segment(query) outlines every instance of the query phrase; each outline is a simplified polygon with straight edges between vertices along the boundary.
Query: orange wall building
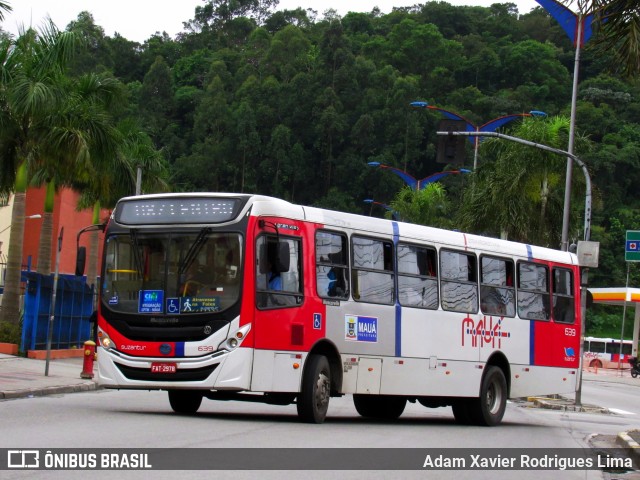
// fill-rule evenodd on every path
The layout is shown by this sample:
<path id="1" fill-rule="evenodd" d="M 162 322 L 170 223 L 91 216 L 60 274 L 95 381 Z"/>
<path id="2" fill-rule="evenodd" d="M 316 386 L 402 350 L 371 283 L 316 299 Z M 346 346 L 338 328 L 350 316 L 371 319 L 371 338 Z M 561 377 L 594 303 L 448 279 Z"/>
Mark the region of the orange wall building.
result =
<path id="1" fill-rule="evenodd" d="M 70 274 L 75 273 L 77 242 L 77 236 L 79 231 L 92 224 L 92 209 L 77 211 L 76 206 L 80 194 L 68 189 L 63 189 L 55 197 L 53 217 L 53 228 L 51 270 L 55 269 L 58 240 L 61 228 L 64 228 L 62 245 L 59 262 L 59 273 Z M 27 265 L 30 257 L 31 269 L 35 270 L 38 263 L 38 249 L 42 219 L 26 219 L 25 224 L 23 251 L 23 265 Z M 25 214 L 27 216 L 44 213 L 45 188 L 30 188 L 27 192 Z M 80 245 L 87 247 L 87 260 L 90 254 L 89 234 L 87 233 L 80 237 Z M 110 210 L 103 209 L 100 216 L 100 221 L 106 221 L 110 214 Z M 3 254 L 8 253 L 8 241 L 3 247 Z M 100 252 L 102 245 L 103 235 L 100 231 Z"/>

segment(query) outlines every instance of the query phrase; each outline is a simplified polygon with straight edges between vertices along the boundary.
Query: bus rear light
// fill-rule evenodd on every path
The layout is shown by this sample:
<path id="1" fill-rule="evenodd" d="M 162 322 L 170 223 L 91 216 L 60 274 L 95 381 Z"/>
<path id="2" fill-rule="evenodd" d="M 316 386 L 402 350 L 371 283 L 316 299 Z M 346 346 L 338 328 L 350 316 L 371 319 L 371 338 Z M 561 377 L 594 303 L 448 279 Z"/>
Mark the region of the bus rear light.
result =
<path id="1" fill-rule="evenodd" d="M 521 376 L 519 374 L 515 374 L 515 378 L 517 379 Z"/>
<path id="2" fill-rule="evenodd" d="M 300 365 L 299 363 L 293 363 L 293 369 L 299 369 Z"/>
<path id="3" fill-rule="evenodd" d="M 302 359 L 302 354 L 296 354 L 294 358 L 298 359 Z"/>
<path id="4" fill-rule="evenodd" d="M 528 368 L 523 368 L 524 373 L 525 372 L 529 372 L 531 370 Z"/>
<path id="5" fill-rule="evenodd" d="M 450 375 L 451 373 L 451 371 L 445 371 L 445 375 Z"/>

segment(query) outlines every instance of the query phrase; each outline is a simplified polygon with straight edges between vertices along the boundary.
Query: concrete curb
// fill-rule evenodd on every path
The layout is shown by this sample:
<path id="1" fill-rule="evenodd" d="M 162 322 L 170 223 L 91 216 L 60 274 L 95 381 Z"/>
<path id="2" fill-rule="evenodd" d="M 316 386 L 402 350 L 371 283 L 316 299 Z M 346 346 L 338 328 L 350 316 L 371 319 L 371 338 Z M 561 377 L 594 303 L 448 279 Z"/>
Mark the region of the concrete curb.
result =
<path id="1" fill-rule="evenodd" d="M 633 460 L 637 468 L 640 468 L 640 444 L 633 439 L 629 434 L 631 432 L 620 432 L 617 436 L 616 443 L 622 447 L 622 448 L 626 449 L 629 455 Z M 640 431 L 636 430 L 632 432 L 640 432 Z"/>
<path id="2" fill-rule="evenodd" d="M 569 411 L 576 412 L 597 413 L 607 414 L 612 413 L 606 408 L 600 407 L 593 405 L 575 405 L 572 400 L 570 400 L 559 396 L 557 397 L 528 397 L 527 401 L 533 404 L 533 408 L 542 408 L 556 410 Z"/>
<path id="3" fill-rule="evenodd" d="M 63 386 L 54 386 L 28 389 L 0 392 L 0 400 L 47 396 L 48 395 L 54 395 L 92 391 L 100 389 L 95 382 L 87 382 L 78 384 Z"/>

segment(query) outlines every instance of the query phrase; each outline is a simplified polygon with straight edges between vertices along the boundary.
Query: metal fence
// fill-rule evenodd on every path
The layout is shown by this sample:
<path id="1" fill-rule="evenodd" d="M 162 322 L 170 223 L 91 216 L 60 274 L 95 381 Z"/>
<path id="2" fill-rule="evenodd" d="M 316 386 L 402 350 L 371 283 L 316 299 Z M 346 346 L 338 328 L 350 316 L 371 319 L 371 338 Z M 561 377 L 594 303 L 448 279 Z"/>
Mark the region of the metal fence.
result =
<path id="1" fill-rule="evenodd" d="M 89 320 L 94 308 L 94 288 L 86 284 L 86 277 L 60 274 L 58 278 L 53 326 L 53 332 L 51 348 L 56 349 L 81 348 L 84 342 L 91 338 L 91 325 Z M 21 351 L 46 349 L 51 312 L 52 294 L 54 275 L 44 275 L 33 272 L 22 272 L 23 278 L 26 282 L 21 345 Z"/>

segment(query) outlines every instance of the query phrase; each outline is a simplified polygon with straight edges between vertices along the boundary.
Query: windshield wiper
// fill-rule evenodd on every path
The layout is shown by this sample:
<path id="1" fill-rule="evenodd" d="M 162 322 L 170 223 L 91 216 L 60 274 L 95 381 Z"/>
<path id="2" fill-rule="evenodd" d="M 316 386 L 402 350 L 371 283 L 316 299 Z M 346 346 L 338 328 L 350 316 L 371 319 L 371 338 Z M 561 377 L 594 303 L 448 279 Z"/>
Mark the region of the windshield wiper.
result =
<path id="1" fill-rule="evenodd" d="M 187 252 L 179 268 L 178 273 L 183 274 L 188 268 L 195 259 L 206 240 L 207 235 L 213 230 L 209 227 L 206 227 L 201 230 L 191 246 Z"/>
<path id="2" fill-rule="evenodd" d="M 137 229 L 131 229 L 130 231 L 133 244 L 134 259 L 136 264 L 137 271 L 140 277 L 142 277 L 143 267 L 143 261 L 141 252 L 139 247 L 137 233 Z"/>

